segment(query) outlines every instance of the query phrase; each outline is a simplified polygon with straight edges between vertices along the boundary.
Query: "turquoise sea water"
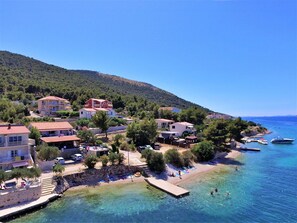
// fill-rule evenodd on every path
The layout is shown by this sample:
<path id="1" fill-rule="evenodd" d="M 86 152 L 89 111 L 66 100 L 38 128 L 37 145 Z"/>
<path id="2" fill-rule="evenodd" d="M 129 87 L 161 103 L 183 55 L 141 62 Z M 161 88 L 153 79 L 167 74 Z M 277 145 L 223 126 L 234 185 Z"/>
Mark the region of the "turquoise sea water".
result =
<path id="1" fill-rule="evenodd" d="M 50 204 L 45 208 L 17 219 L 12 222 L 133 222 L 297 222 L 297 121 L 297 117 L 271 117 L 267 118 L 246 118 L 261 124 L 271 130 L 273 133 L 264 137 L 269 141 L 274 137 L 279 136 L 296 138 L 294 145 L 261 145 L 257 143 L 246 144 L 250 147 L 257 147 L 262 149 L 260 153 L 252 152 L 247 152 L 238 158 L 239 171 L 235 171 L 234 166 L 227 167 L 194 180 L 190 183 L 181 184 L 190 191 L 190 195 L 180 199 L 176 199 L 143 183 L 112 186 L 112 185 L 67 192 L 65 197 Z M 213 198 L 209 193 L 213 188 L 218 188 L 219 192 Z M 228 190 L 231 196 L 225 196 Z"/>

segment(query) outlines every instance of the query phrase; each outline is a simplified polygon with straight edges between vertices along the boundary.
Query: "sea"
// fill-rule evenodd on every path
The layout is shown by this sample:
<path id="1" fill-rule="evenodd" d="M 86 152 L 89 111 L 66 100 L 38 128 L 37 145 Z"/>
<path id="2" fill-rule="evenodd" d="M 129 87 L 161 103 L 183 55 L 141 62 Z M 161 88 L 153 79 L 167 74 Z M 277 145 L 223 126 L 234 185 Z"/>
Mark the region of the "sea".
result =
<path id="1" fill-rule="evenodd" d="M 144 183 L 132 183 L 120 185 L 110 185 L 65 192 L 65 196 L 37 211 L 18 218 L 12 221 L 24 223 L 29 222 L 43 223 L 54 222 L 146 222 L 247 222 L 291 222 L 297 222 L 297 116 L 290 116 L 286 117 L 249 117 L 244 119 L 256 122 L 269 129 L 272 133 L 263 137 L 269 141 L 273 138 L 279 136 L 296 139 L 293 145 L 278 145 L 274 144 L 262 145 L 255 143 L 250 143 L 245 146 L 261 148 L 261 152 L 245 152 L 227 167 L 221 168 L 193 179 L 194 180 L 180 185 L 190 191 L 190 195 L 182 198 L 177 199 Z M 218 188 L 218 192 L 211 196 L 210 191 Z M 238 166 L 238 172 L 234 167 Z"/>

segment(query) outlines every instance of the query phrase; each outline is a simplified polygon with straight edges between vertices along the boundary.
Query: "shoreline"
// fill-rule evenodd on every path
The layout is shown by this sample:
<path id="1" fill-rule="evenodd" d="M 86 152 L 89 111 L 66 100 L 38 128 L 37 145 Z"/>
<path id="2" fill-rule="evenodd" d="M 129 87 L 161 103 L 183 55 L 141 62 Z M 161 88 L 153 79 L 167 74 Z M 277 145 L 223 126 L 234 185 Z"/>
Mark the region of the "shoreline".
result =
<path id="1" fill-rule="evenodd" d="M 214 164 L 202 163 L 196 163 L 193 165 L 196 169 L 192 170 L 188 173 L 183 175 L 181 179 L 178 177 L 170 177 L 169 175 L 167 179 L 160 177 L 157 179 L 162 179 L 171 183 L 175 185 L 191 183 L 193 180 L 197 180 L 198 176 L 207 174 L 225 167 L 232 166 L 232 165 L 236 166 L 237 165 L 231 163 L 243 154 L 243 153 L 238 150 L 230 150 L 232 151 L 227 154 L 223 154 L 220 156 L 212 160 L 212 162 L 218 162 Z M 141 176 L 142 177 L 133 177 L 133 181 L 130 179 L 119 180 L 107 183 L 106 182 L 102 183 L 98 183 L 97 185 L 84 185 L 72 186 L 66 190 L 73 191 L 91 187 L 109 186 L 125 184 L 146 182 L 145 177 Z"/>

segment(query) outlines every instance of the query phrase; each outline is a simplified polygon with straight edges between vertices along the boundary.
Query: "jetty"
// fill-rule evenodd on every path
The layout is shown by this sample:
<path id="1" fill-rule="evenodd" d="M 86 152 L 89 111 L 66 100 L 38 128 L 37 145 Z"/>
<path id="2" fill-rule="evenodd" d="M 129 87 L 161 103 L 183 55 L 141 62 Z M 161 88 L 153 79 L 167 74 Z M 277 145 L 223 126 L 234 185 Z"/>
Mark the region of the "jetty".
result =
<path id="1" fill-rule="evenodd" d="M 30 211 L 40 208 L 47 205 L 50 202 L 58 198 L 60 196 L 57 194 L 48 194 L 50 195 L 43 196 L 36 200 L 31 202 L 20 204 L 10 207 L 4 209 L 0 209 L 0 220 L 6 220 L 11 218 L 14 216 L 21 215 Z"/>
<path id="2" fill-rule="evenodd" d="M 185 189 L 178 186 L 172 184 L 168 182 L 161 179 L 156 179 L 152 177 L 148 178 L 146 178 L 145 181 L 149 184 L 163 191 L 176 197 L 181 197 L 189 194 L 189 191 Z"/>
<path id="3" fill-rule="evenodd" d="M 250 151 L 258 152 L 262 151 L 258 148 L 240 148 L 240 150 L 245 151 Z"/>

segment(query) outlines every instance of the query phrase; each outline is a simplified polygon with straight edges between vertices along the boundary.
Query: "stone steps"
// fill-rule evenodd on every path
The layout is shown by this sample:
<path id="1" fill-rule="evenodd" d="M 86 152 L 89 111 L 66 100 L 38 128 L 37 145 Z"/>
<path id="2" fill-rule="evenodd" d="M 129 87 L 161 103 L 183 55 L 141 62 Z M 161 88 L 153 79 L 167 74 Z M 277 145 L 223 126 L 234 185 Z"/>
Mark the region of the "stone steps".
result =
<path id="1" fill-rule="evenodd" d="M 42 180 L 42 189 L 41 196 L 44 196 L 52 194 L 54 190 L 55 186 L 55 185 L 52 184 L 52 178 L 45 178 L 43 179 Z"/>

